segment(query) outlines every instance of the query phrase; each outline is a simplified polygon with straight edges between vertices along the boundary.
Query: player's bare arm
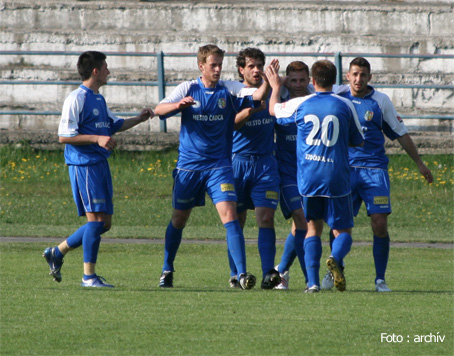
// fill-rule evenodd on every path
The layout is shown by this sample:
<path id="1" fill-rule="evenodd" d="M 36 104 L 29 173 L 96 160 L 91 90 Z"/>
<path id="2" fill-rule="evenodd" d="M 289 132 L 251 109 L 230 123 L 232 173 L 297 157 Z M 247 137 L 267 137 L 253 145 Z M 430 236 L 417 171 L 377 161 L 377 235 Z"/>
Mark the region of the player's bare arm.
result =
<path id="1" fill-rule="evenodd" d="M 264 100 L 268 97 L 270 89 L 270 85 L 266 74 L 266 69 L 265 72 L 262 72 L 261 75 L 263 79 L 261 86 L 253 93 L 253 100 Z M 267 68 L 272 67 L 277 71 L 279 70 L 279 62 L 277 59 L 273 59 L 270 63 Z"/>
<path id="2" fill-rule="evenodd" d="M 262 100 L 261 99 L 261 103 L 259 107 L 252 107 L 246 108 L 239 112 L 235 117 L 235 119 L 234 130 L 238 130 L 242 128 L 253 114 L 266 109 L 266 101 Z"/>
<path id="3" fill-rule="evenodd" d="M 410 135 L 408 133 L 396 139 L 407 153 L 417 165 L 420 172 L 424 177 L 428 183 L 433 183 L 433 178 L 432 174 L 430 170 L 423 162 L 419 156 L 417 149 Z"/>
<path id="4" fill-rule="evenodd" d="M 195 104 L 194 100 L 191 96 L 187 96 L 182 99 L 178 102 L 174 103 L 160 103 L 155 109 L 155 114 L 161 116 L 166 115 L 174 111 L 183 109 Z"/>
<path id="5" fill-rule="evenodd" d="M 128 119 L 124 120 L 123 124 L 119 130 L 117 131 L 125 131 L 139 124 L 148 120 L 149 119 L 154 117 L 155 115 L 152 109 L 150 108 L 144 108 L 138 116 Z"/>
<path id="6" fill-rule="evenodd" d="M 274 66 L 270 64 L 267 68 L 265 72 L 270 86 L 271 86 L 272 90 L 271 97 L 270 95 L 269 110 L 271 115 L 275 116 L 274 108 L 275 104 L 280 103 L 280 93 L 281 87 L 283 82 L 278 74 L 279 66 Z"/>
<path id="7" fill-rule="evenodd" d="M 80 134 L 75 136 L 70 137 L 66 137 L 60 136 L 59 141 L 60 143 L 69 144 L 77 146 L 84 145 L 97 144 L 102 147 L 110 151 L 114 149 L 117 145 L 116 141 L 112 137 L 108 136 L 92 135 L 86 135 Z"/>

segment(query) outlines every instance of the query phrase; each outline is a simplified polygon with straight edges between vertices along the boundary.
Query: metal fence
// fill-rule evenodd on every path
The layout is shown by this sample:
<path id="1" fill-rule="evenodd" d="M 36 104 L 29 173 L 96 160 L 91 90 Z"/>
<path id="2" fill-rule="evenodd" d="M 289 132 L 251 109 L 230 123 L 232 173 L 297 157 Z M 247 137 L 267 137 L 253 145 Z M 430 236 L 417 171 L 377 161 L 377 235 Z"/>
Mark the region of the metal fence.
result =
<path id="1" fill-rule="evenodd" d="M 454 60 L 454 55 L 420 54 L 391 54 L 326 52 L 311 53 L 299 52 L 301 53 L 267 53 L 267 57 L 332 57 L 337 69 L 337 75 L 336 84 L 342 84 L 342 59 L 347 58 L 364 57 L 368 58 L 425 59 L 443 59 Z M 157 62 L 157 81 L 120 81 L 110 82 L 106 85 L 116 86 L 154 86 L 158 87 L 159 101 L 163 99 L 166 95 L 166 86 L 176 86 L 176 83 L 169 83 L 165 81 L 165 58 L 178 57 L 196 57 L 196 53 L 169 53 L 159 52 L 155 53 L 151 52 L 105 52 L 107 56 L 130 57 L 155 57 Z M 0 55 L 5 56 L 9 55 L 32 56 L 78 56 L 83 52 L 57 51 L 0 51 Z M 27 84 L 40 85 L 79 85 L 81 81 L 58 81 L 0 80 L 0 85 L 23 85 Z M 454 90 L 454 85 L 441 85 L 429 84 L 425 85 L 395 84 L 373 84 L 377 88 L 396 88 L 394 89 L 406 88 Z M 2 110 L 0 115 L 60 115 L 60 112 L 54 111 L 14 110 Z M 405 119 L 425 119 L 454 120 L 454 115 L 400 115 Z M 162 133 L 167 131 L 166 123 L 163 119 L 160 123 L 160 129 Z M 120 112 L 118 116 L 134 116 L 138 113 L 126 112 Z M 235 57 L 238 53 L 226 53 L 225 57 Z"/>

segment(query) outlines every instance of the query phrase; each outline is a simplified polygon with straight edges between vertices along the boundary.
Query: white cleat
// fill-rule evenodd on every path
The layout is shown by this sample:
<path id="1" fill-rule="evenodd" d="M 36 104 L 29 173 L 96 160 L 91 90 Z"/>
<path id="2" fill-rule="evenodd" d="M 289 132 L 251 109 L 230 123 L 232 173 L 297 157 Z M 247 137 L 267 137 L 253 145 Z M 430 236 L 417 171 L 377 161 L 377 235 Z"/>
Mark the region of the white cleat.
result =
<path id="1" fill-rule="evenodd" d="M 375 286 L 375 290 L 378 292 L 391 292 L 391 288 L 390 290 L 384 280 L 380 279 L 379 278 L 376 282 Z"/>
<path id="2" fill-rule="evenodd" d="M 334 286 L 334 281 L 332 273 L 329 271 L 328 270 L 321 282 L 321 289 L 324 290 L 331 290 Z"/>
<path id="3" fill-rule="evenodd" d="M 279 273 L 280 277 L 280 283 L 273 289 L 284 290 L 288 290 L 289 288 L 289 272 L 288 270 L 283 273 Z"/>

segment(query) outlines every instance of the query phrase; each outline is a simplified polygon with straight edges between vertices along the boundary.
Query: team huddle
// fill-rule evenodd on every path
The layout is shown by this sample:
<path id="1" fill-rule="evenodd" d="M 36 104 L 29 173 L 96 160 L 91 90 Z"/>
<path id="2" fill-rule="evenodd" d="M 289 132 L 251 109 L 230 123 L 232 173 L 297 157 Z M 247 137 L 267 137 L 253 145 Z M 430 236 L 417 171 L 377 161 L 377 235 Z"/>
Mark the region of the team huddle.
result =
<path id="1" fill-rule="evenodd" d="M 94 272 L 102 234 L 110 229 L 113 211 L 112 196 L 112 181 L 107 159 L 117 143 L 111 136 L 156 116 L 163 120 L 181 113 L 178 160 L 173 173 L 172 216 L 165 232 L 164 259 L 159 284 L 160 288 L 172 288 L 174 283 L 174 264 L 185 227 L 194 207 L 205 205 L 206 193 L 210 197 L 226 230 L 227 256 L 230 268 L 229 287 L 249 290 L 256 285 L 256 277 L 247 270 L 244 230 L 248 210 L 254 210 L 258 229 L 258 247 L 262 270 L 261 289 L 289 289 L 289 268 L 297 257 L 306 281 L 305 293 L 315 293 L 323 289 L 345 290 L 344 260 L 351 248 L 354 219 L 364 201 L 371 222 L 375 271 L 375 291 L 390 292 L 385 280 L 390 242 L 386 219 L 391 210 L 388 162 L 384 147 L 385 136 L 397 140 L 416 164 L 427 181 L 432 182 L 432 174 L 422 161 L 408 132 L 388 96 L 374 90 L 368 83 L 372 79 L 369 61 L 358 56 L 350 64 L 347 78 L 349 85 L 336 85 L 336 66 L 328 60 L 318 60 L 310 68 L 299 60 L 287 65 L 285 76 L 281 78 L 279 61 L 274 58 L 265 69 L 265 54 L 258 48 L 247 48 L 238 53 L 236 64 L 241 81 L 221 81 L 224 51 L 212 44 L 198 48 L 197 61 L 201 76 L 194 80 L 183 82 L 153 110 L 146 107 L 136 118 L 120 119 L 109 110 L 99 88 L 107 83 L 108 71 L 105 54 L 94 51 L 85 52 L 79 58 L 77 66 L 83 84 L 68 96 L 64 103 L 58 133 L 60 142 L 65 144 L 65 161 L 68 166 L 72 189 L 79 215 L 87 217 L 88 222 L 57 246 L 45 249 L 43 255 L 50 267 L 50 275 L 60 283 L 63 257 L 71 250 L 83 245 L 84 272 L 81 285 L 85 287 L 114 287 Z M 276 252 L 275 212 L 279 204 L 285 219 L 292 219 L 292 227 L 286 239 L 280 262 L 275 266 Z M 329 226 L 331 254 L 326 261 L 327 273 L 320 282 L 322 247 L 321 237 L 325 223 Z"/>

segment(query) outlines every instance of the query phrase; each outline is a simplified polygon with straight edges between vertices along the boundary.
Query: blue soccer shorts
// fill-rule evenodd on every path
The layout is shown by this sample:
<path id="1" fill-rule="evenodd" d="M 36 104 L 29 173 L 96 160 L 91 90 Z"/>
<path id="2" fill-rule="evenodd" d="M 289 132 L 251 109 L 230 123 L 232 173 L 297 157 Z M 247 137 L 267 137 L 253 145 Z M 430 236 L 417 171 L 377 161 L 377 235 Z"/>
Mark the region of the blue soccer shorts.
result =
<path id="1" fill-rule="evenodd" d="M 380 213 L 381 214 L 391 214 L 390 188 L 390 184 L 388 171 L 383 169 L 351 167 L 351 181 L 353 208 L 354 216 L 357 216 L 362 203 L 364 200 L 368 215 Z"/>
<path id="2" fill-rule="evenodd" d="M 69 174 L 74 200 L 76 204 L 79 216 L 85 216 L 87 212 L 92 213 L 99 212 L 103 212 L 108 215 L 113 215 L 113 190 L 111 174 L 107 160 L 103 160 L 95 164 L 84 166 L 69 165 Z"/>
<path id="3" fill-rule="evenodd" d="M 352 228 L 354 226 L 353 215 L 353 210 L 351 196 L 350 194 L 343 197 L 330 198 L 326 197 L 303 197 L 303 205 L 307 222 L 308 221 L 322 219 L 331 227 L 329 228 L 339 230 Z"/>
<path id="4" fill-rule="evenodd" d="M 270 155 L 258 156 L 253 155 L 247 156 L 234 156 L 232 165 L 235 179 L 235 188 L 238 196 L 237 211 L 239 213 L 249 209 L 254 209 L 257 207 L 265 207 L 277 209 L 279 198 L 279 187 L 280 179 L 277 165 L 277 161 L 274 156 Z"/>
<path id="5" fill-rule="evenodd" d="M 286 169 L 286 165 L 279 163 L 280 185 L 280 204 L 281 210 L 285 219 L 291 218 L 291 213 L 296 210 L 303 208 L 302 201 L 302 197 L 299 192 L 297 184 L 296 170 L 290 170 Z M 294 174 L 287 173 L 293 171 Z"/>
<path id="6" fill-rule="evenodd" d="M 176 168 L 173 172 L 174 184 L 173 188 L 172 203 L 174 209 L 183 210 L 189 210 L 196 206 L 204 206 L 206 193 L 208 194 L 215 205 L 220 202 L 229 201 L 237 201 L 234 184 L 232 167 L 228 166 L 202 171 L 193 171 Z"/>

